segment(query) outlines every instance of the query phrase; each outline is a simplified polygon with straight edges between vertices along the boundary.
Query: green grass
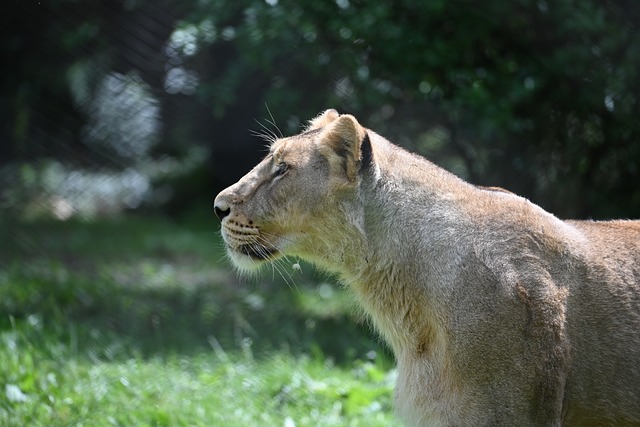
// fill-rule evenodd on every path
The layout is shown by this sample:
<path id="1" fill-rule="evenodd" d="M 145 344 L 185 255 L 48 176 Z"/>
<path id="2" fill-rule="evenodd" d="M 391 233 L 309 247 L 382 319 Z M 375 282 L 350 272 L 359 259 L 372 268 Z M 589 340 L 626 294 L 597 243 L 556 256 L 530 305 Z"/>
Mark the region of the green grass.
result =
<path id="1" fill-rule="evenodd" d="M 349 297 L 328 278 L 303 264 L 302 273 L 292 268 L 285 273 L 286 281 L 269 269 L 255 279 L 238 279 L 225 261 L 215 219 L 207 217 L 178 220 L 130 216 L 107 221 L 33 222 L 1 221 L 0 225 L 0 425 L 15 426 L 378 426 L 396 425 L 391 406 L 393 378 L 392 360 L 368 329 L 352 314 Z"/>

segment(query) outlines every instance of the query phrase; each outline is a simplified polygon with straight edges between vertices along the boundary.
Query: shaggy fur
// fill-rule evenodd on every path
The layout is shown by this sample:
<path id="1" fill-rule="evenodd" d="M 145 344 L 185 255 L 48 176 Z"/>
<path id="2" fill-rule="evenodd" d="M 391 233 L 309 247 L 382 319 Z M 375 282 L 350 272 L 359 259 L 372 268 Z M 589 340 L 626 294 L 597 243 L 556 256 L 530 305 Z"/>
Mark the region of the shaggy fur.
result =
<path id="1" fill-rule="evenodd" d="M 585 222 L 560 220 L 523 198 L 500 189 L 475 187 L 420 157 L 399 148 L 358 123 L 355 118 L 329 110 L 311 121 L 307 130 L 299 135 L 274 141 L 268 156 L 241 180 L 218 195 L 215 204 L 230 258 L 241 270 L 252 270 L 283 255 L 296 255 L 340 275 L 395 353 L 399 372 L 395 396 L 397 411 L 408 424 L 418 426 L 640 426 L 640 221 Z"/>

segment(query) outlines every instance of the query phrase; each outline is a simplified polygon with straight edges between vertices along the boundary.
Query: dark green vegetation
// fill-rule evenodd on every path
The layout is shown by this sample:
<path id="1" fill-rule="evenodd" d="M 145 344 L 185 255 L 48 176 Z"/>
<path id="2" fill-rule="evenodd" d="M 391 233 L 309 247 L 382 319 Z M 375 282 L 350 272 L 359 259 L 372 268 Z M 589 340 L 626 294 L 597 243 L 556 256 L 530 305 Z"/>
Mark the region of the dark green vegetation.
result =
<path id="1" fill-rule="evenodd" d="M 211 155 L 196 183 L 213 194 L 245 173 L 261 154 L 260 145 L 249 130 L 261 129 L 256 120 L 279 132 L 265 121 L 273 118 L 283 133 L 296 133 L 303 122 L 328 106 L 357 115 L 359 121 L 479 184 L 502 186 L 525 196 L 562 217 L 640 217 L 640 19 L 640 2 L 624 0 L 574 0 L 555 2 L 541 0 L 493 1 L 443 0 L 354 1 L 274 0 L 209 0 L 165 1 L 54 0 L 16 3 L 3 15 L 1 48 L 10 65 L 3 70 L 1 114 L 4 120 L 0 161 L 58 157 L 83 165 L 121 167 L 131 163 L 131 154 L 112 146 L 127 147 L 126 126 L 100 126 L 99 121 L 113 116 L 94 101 L 104 95 L 105 81 L 131 100 L 137 89 L 152 93 L 161 131 L 136 139 L 150 156 L 184 156 L 193 146 L 205 147 Z M 173 196 L 177 207 L 188 197 L 201 195 L 192 184 Z M 117 99 L 125 117 L 135 116 L 136 110 Z M 129 85 L 114 85 L 114 78 Z"/>
<path id="2" fill-rule="evenodd" d="M 352 313 L 344 292 L 303 264 L 302 273 L 283 263 L 281 267 L 286 279 L 270 272 L 257 280 L 240 282 L 221 260 L 223 256 L 215 222 L 210 218 L 179 221 L 135 217 L 101 222 L 48 222 L 11 224 L 0 251 L 0 425 L 282 425 L 288 416 L 296 425 L 385 425 L 391 421 L 391 362 L 368 331 Z"/>

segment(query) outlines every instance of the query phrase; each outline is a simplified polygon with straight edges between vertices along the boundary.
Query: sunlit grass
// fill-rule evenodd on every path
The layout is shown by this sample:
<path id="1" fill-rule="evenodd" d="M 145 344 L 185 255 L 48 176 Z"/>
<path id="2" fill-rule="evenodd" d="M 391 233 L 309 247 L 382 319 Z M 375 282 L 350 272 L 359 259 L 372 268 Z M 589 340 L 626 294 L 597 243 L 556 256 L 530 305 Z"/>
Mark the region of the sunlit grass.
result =
<path id="1" fill-rule="evenodd" d="M 200 352 L 190 355 L 157 355 L 149 358 L 133 355 L 111 358 L 94 354 L 75 354 L 70 343 L 61 342 L 47 336 L 36 322 L 27 320 L 2 333 L 0 357 L 3 361 L 1 382 L 20 391 L 12 397 L 4 390 L 5 402 L 0 405 L 0 425 L 160 425 L 175 426 L 200 425 L 204 426 L 293 425 L 320 426 L 353 425 L 391 425 L 393 418 L 390 412 L 393 374 L 372 362 L 358 361 L 342 366 L 307 356 L 296 357 L 281 351 L 258 358 L 252 356 L 249 349 L 238 353 L 227 353 L 220 349 Z M 116 341 L 106 345 L 119 346 Z"/>
<path id="2" fill-rule="evenodd" d="M 267 273 L 258 283 L 238 280 L 225 264 L 214 222 L 196 220 L 176 221 L 154 218 L 126 218 L 115 221 L 55 223 L 14 223 L 0 250 L 0 425 L 85 426 L 358 426 L 395 425 L 391 404 L 393 373 L 389 356 L 366 327 L 355 322 L 345 292 L 307 266 L 293 272 L 295 289 Z"/>

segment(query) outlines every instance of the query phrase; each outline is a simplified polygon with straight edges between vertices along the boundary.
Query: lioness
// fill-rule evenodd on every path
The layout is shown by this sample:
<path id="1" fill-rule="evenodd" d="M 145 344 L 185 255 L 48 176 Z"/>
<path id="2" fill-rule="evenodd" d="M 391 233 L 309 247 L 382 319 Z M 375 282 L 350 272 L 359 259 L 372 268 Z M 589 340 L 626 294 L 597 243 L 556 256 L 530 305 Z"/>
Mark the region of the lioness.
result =
<path id="1" fill-rule="evenodd" d="M 240 270 L 252 270 L 283 255 L 295 255 L 340 275 L 395 353 L 399 369 L 395 397 L 397 411 L 408 424 L 419 426 L 640 426 L 640 221 L 591 222 L 563 221 L 525 199 L 507 192 L 473 186 L 422 158 L 401 149 L 358 123 L 354 117 L 327 110 L 312 121 L 301 135 L 274 140 L 267 157 L 237 183 L 221 192 L 215 199 L 215 212 L 222 221 L 221 231 L 231 260 Z"/>

